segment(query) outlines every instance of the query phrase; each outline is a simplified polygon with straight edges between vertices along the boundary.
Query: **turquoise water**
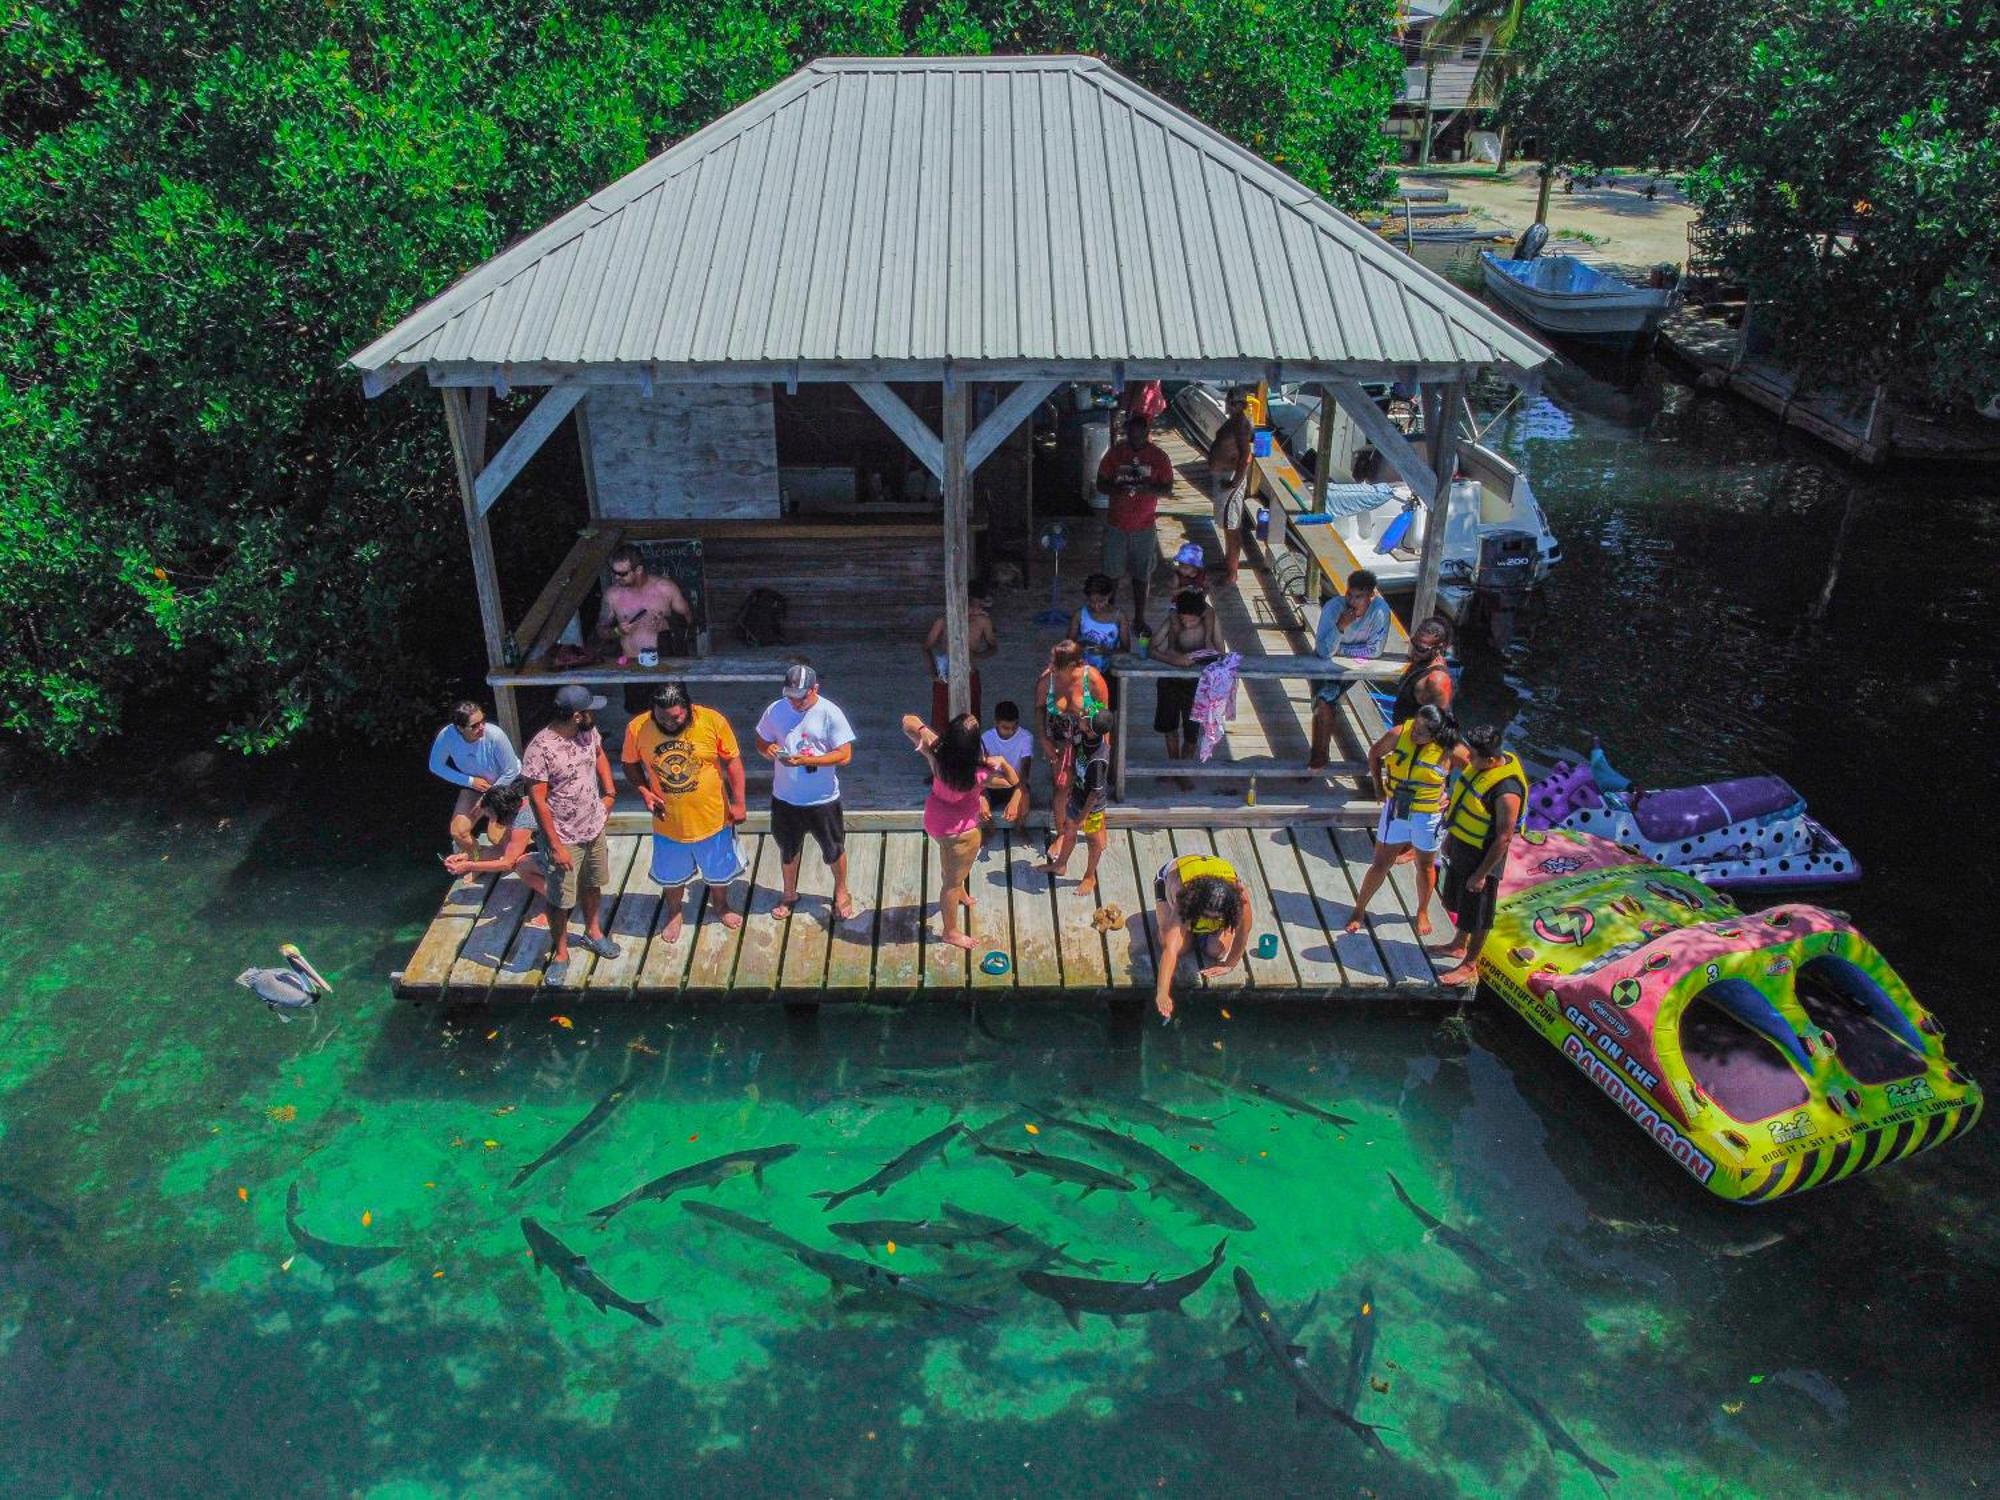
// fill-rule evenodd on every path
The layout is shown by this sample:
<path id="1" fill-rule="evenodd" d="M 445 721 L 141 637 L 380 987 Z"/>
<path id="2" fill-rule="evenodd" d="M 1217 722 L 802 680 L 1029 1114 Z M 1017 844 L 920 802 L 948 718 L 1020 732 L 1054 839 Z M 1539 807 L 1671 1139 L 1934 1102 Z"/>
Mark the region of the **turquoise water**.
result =
<path id="1" fill-rule="evenodd" d="M 0 1415 L 0 1490 L 9 1495 L 1146 1494 L 1597 1495 L 1600 1484 L 1507 1389 L 1531 1395 L 1628 1496 L 1971 1494 L 2000 1474 L 1990 1343 L 1999 1257 L 1986 1129 L 1916 1161 L 1760 1212 L 1710 1203 L 1539 1040 L 1495 1007 L 1421 1020 L 1195 1006 L 1172 1032 L 1080 1007 L 932 1005 L 806 1014 L 565 1001 L 489 1010 L 398 1003 L 386 987 L 437 899 L 435 798 L 400 766 L 322 765 L 177 776 L 118 792 L 20 779 L 0 812 Z M 1995 482 L 1934 475 L 1851 480 L 1748 416 L 1650 376 L 1631 392 L 1576 374 L 1504 421 L 1497 436 L 1529 469 L 1570 555 L 1502 652 L 1471 648 L 1466 692 L 1544 759 L 1597 733 L 1631 772 L 1665 780 L 1765 768 L 1790 776 L 1867 863 L 1868 883 L 1838 896 L 1951 1029 L 1953 1053 L 1991 1084 L 1996 1051 L 1976 945 L 1993 878 L 1956 852 L 1994 813 L 1996 653 L 1986 611 L 2000 551 Z M 824 1211 L 812 1193 L 848 1187 L 954 1120 L 1000 1145 L 1116 1167 L 1100 1142 L 1062 1129 L 1044 1103 L 1061 1093 L 1067 1114 L 1161 1152 L 1257 1227 L 1207 1223 L 1178 1199 L 1015 1177 L 965 1136 L 889 1190 Z M 783 1249 L 663 1202 L 639 1202 L 601 1226 L 589 1213 L 664 1172 L 733 1152 L 789 1145 L 796 1153 L 687 1197 L 751 1217 L 813 1247 L 914 1277 L 926 1307 L 911 1291 L 843 1295 Z M 1245 1269 L 1332 1393 L 1345 1394 L 1359 1307 L 1376 1337 L 1355 1405 L 1386 1451 L 1308 1409 L 1269 1363 L 1239 1370 L 1235 1270 Z M 1135 1280 L 1199 1270 L 1226 1236 L 1225 1264 L 1174 1312 L 1069 1324 L 1021 1270 Z M 337 987 L 313 1018 L 280 1025 L 231 980 L 295 940 Z M 847 1244 L 830 1222 L 938 1217 L 947 1203 L 1012 1225 L 1011 1242 Z M 529 1261 L 520 1221 L 531 1216 L 661 1326 L 594 1307 Z M 516 1173 L 622 1086 L 603 1128 L 514 1187 Z M 1273 1088 L 1351 1121 L 1339 1126 L 1208 1084 L 1198 1075 Z M 360 1272 L 286 1226 L 292 1187 L 306 1235 L 397 1255 Z M 1388 1174 L 1477 1247 L 1462 1257 L 1396 1200 Z M 1096 1111 L 1138 1101 L 1214 1123 L 1163 1128 Z M 1049 1266 L 1036 1243 L 1099 1266 Z"/>

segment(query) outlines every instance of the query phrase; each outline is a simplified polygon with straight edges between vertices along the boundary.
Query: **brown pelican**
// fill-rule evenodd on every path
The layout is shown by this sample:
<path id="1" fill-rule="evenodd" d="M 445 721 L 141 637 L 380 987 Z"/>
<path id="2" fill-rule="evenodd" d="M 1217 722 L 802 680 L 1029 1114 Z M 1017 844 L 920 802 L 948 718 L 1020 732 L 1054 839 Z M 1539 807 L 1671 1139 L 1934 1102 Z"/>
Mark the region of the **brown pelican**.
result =
<path id="1" fill-rule="evenodd" d="M 287 967 L 248 969 L 238 976 L 235 982 L 256 994 L 281 1021 L 288 1021 L 292 1012 L 303 1010 L 316 1004 L 321 994 L 331 992 L 332 987 L 303 956 L 295 945 L 286 942 L 280 949 Z"/>

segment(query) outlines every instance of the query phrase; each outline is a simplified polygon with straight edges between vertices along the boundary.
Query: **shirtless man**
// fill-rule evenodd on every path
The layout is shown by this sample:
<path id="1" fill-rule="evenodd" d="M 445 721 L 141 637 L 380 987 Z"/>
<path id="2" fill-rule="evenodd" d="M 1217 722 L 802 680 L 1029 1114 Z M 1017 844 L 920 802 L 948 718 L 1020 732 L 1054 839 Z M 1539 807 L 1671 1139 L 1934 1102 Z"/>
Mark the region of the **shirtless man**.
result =
<path id="1" fill-rule="evenodd" d="M 932 730 L 941 736 L 951 716 L 948 709 L 947 619 L 939 614 L 926 633 L 921 647 L 932 684 Z M 968 606 L 968 650 L 971 657 L 991 656 L 999 650 L 997 631 L 991 615 L 991 589 L 981 581 L 969 585 Z M 970 672 L 970 712 L 977 716 L 981 710 L 981 679 L 976 666 Z"/>
<path id="2" fill-rule="evenodd" d="M 620 659 L 637 659 L 642 652 L 658 652 L 661 636 L 676 615 L 692 624 L 691 608 L 673 579 L 648 575 L 638 548 L 625 543 L 612 552 L 609 562 L 612 583 L 606 590 L 596 633 L 600 641 L 615 648 Z"/>

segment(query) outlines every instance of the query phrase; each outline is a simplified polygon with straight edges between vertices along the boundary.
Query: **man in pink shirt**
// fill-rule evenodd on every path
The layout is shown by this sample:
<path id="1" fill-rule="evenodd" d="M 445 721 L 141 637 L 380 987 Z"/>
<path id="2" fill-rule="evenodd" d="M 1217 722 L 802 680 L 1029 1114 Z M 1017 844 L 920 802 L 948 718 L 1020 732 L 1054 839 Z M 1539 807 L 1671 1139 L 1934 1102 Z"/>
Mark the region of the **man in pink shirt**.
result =
<path id="1" fill-rule="evenodd" d="M 1134 596 L 1133 621 L 1145 620 L 1151 578 L 1160 558 L 1155 520 L 1159 501 L 1171 494 L 1174 470 L 1167 453 L 1149 440 L 1150 426 L 1145 417 L 1135 414 L 1126 419 L 1124 440 L 1112 446 L 1100 462 L 1095 488 L 1110 497 L 1100 570 L 1114 580 L 1130 578 Z"/>
<path id="2" fill-rule="evenodd" d="M 520 778 L 527 783 L 540 838 L 539 858 L 546 876 L 551 950 L 544 972 L 544 984 L 561 988 L 568 978 L 570 910 L 581 905 L 586 930 L 577 943 L 604 959 L 618 957 L 619 947 L 604 934 L 601 924 L 601 892 L 610 880 L 606 828 L 615 793 L 610 764 L 594 719 L 607 700 L 574 683 L 557 690 L 551 721 L 529 741 L 521 762 Z"/>

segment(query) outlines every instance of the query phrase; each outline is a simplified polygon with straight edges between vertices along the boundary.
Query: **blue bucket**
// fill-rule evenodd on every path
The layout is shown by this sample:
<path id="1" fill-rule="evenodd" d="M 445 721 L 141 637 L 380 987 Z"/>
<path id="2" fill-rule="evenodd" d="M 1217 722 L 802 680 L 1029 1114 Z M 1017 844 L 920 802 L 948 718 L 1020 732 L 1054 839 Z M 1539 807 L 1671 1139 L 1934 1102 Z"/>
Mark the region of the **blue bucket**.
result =
<path id="1" fill-rule="evenodd" d="M 1273 450 L 1272 431 L 1267 428 L 1256 428 L 1253 437 L 1253 452 L 1256 457 L 1263 458 L 1271 456 Z"/>

